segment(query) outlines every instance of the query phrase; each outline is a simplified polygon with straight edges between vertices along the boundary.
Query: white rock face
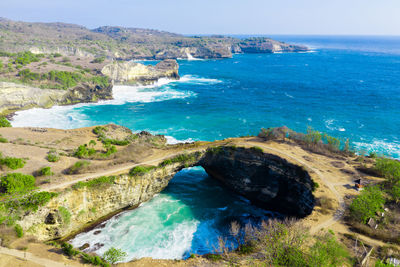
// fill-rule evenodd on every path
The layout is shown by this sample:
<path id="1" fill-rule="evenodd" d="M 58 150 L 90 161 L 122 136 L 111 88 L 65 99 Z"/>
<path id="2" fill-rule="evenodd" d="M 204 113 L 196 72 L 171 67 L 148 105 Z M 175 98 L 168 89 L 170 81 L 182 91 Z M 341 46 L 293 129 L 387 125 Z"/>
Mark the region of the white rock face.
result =
<path id="1" fill-rule="evenodd" d="M 35 106 L 40 107 L 49 107 L 55 104 L 62 102 L 67 92 L 62 90 L 42 89 L 19 84 L 6 82 L 0 82 L 0 114 L 8 110 L 17 110 L 31 107 Z"/>
<path id="2" fill-rule="evenodd" d="M 166 78 L 179 79 L 178 69 L 179 69 L 178 63 L 174 60 L 163 60 L 155 66 L 149 65 L 145 65 L 131 61 L 115 61 L 103 67 L 101 73 L 111 78 L 115 83 L 119 83 L 123 84 L 130 83 L 147 84 L 155 82 L 161 78 Z"/>

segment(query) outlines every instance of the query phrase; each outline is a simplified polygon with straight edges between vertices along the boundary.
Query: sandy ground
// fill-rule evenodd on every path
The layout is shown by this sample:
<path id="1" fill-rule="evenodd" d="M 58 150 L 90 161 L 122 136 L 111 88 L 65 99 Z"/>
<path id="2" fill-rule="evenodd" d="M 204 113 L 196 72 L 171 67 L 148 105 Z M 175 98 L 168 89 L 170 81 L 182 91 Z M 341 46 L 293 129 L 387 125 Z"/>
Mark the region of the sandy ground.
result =
<path id="1" fill-rule="evenodd" d="M 206 149 L 209 145 L 233 144 L 237 146 L 250 147 L 257 146 L 262 148 L 264 152 L 274 154 L 286 159 L 290 162 L 302 166 L 308 170 L 314 181 L 318 183 L 319 187 L 314 194 L 317 199 L 323 197 L 332 199 L 333 208 L 329 213 L 324 212 L 317 206 L 311 215 L 302 220 L 310 228 L 312 233 L 316 233 L 322 229 L 331 229 L 340 234 L 352 233 L 342 219 L 345 207 L 344 200 L 345 196 L 359 194 L 354 188 L 354 180 L 360 176 L 355 168 L 354 158 L 337 157 L 333 158 L 309 152 L 294 144 L 271 142 L 263 142 L 256 138 L 235 138 L 209 143 L 205 142 L 194 145 L 169 146 L 158 149 L 154 149 L 138 162 L 126 162 L 122 164 L 108 164 L 113 160 L 99 162 L 101 167 L 91 174 L 64 175 L 60 172 L 78 160 L 72 157 L 63 157 L 58 163 L 50 163 L 45 159 L 50 148 L 58 151 L 71 152 L 78 146 L 91 140 L 96 140 L 96 136 L 92 132 L 92 128 L 86 128 L 64 131 L 65 130 L 47 129 L 47 133 L 34 128 L 0 128 L 0 134 L 13 143 L 0 144 L 0 150 L 5 156 L 28 157 L 26 166 L 17 172 L 32 173 L 41 166 L 51 166 L 54 171 L 58 173 L 58 178 L 48 184 L 41 185 L 42 190 L 61 190 L 79 181 L 106 175 L 112 175 L 126 173 L 134 166 L 143 164 L 154 165 L 171 156 L 185 152 L 192 152 Z M 52 266 L 40 261 L 46 259 L 64 264 L 80 266 L 79 262 L 69 260 L 64 256 L 57 253 L 50 247 L 40 243 L 27 243 L 27 251 L 32 255 L 27 261 L 33 265 L 23 265 L 27 263 L 19 250 L 6 251 L 0 250 L 1 265 L 5 262 L 15 262 L 21 266 Z M 187 265 L 201 266 L 205 264 L 201 258 L 188 261 L 168 261 L 148 259 L 142 259 L 138 261 L 123 264 L 119 266 L 154 266 Z M 361 239 L 372 245 L 382 245 L 382 242 L 360 235 Z M 22 245 L 14 244 L 14 248 Z"/>

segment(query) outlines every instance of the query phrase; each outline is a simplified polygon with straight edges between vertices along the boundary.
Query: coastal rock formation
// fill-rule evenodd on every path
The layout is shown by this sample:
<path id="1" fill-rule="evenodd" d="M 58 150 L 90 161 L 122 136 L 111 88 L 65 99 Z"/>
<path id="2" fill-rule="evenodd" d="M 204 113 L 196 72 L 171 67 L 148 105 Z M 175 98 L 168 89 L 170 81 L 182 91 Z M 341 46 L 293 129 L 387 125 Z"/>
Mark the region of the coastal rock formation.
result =
<path id="1" fill-rule="evenodd" d="M 140 204 L 151 199 L 154 195 L 162 191 L 177 172 L 185 168 L 193 166 L 203 166 L 210 176 L 221 181 L 235 192 L 247 198 L 255 204 L 269 210 L 274 210 L 290 216 L 303 217 L 311 213 L 314 206 L 314 197 L 312 193 L 313 182 L 308 173 L 301 167 L 291 163 L 275 155 L 249 148 L 239 148 L 228 146 L 221 146 L 207 149 L 203 148 L 181 157 L 174 157 L 180 160 L 166 160 L 164 164 L 130 175 L 124 174 L 114 178 L 112 182 L 97 183 L 93 186 L 78 183 L 70 188 L 61 192 L 45 206 L 40 208 L 37 212 L 29 213 L 19 222 L 23 228 L 41 240 L 64 238 L 115 214 L 126 208 L 135 208 Z"/>
<path id="2" fill-rule="evenodd" d="M 69 90 L 43 89 L 38 88 L 25 85 L 8 82 L 0 82 L 0 114 L 6 114 L 18 110 L 31 108 L 33 107 L 48 108 L 54 105 L 71 104 L 81 102 L 94 102 L 100 99 L 108 99 L 112 97 L 112 87 L 102 88 L 97 85 L 94 85 L 87 83 L 79 85 Z"/>
<path id="3" fill-rule="evenodd" d="M 145 65 L 131 61 L 115 61 L 103 67 L 101 71 L 103 74 L 111 78 L 115 83 L 124 84 L 150 84 L 155 82 L 159 79 L 162 78 L 179 79 L 178 71 L 179 67 L 178 63 L 174 60 L 167 59 L 160 62 L 156 66 L 149 65 Z"/>
<path id="4" fill-rule="evenodd" d="M 274 210 L 289 215 L 299 217 L 304 217 L 310 214 L 314 207 L 314 197 L 312 193 L 313 182 L 309 174 L 301 166 L 295 165 L 275 155 L 264 153 L 260 150 L 231 147 L 221 147 L 207 152 L 200 163 L 209 175 L 219 180 L 235 192 L 245 197 L 257 205 L 268 210 Z"/>
<path id="5" fill-rule="evenodd" d="M 135 208 L 140 204 L 149 200 L 156 194 L 162 191 L 177 172 L 186 167 L 184 163 L 175 163 L 162 167 L 156 168 L 146 173 L 142 173 L 135 176 L 125 175 L 121 175 L 116 178 L 113 184 L 100 184 L 94 187 L 73 187 L 60 193 L 57 197 L 52 199 L 45 207 L 40 208 L 37 212 L 26 215 L 20 223 L 22 227 L 35 236 L 40 240 L 47 240 L 61 238 L 75 233 L 96 222 L 119 212 L 126 208 Z M 67 222 L 63 217 L 63 213 L 69 214 Z M 187 162 L 188 165 L 192 165 L 200 159 L 196 158 L 192 163 Z"/>
<path id="6" fill-rule="evenodd" d="M 194 36 L 190 37 L 158 30 L 104 26 L 91 30 L 79 25 L 63 23 L 39 23 L 19 22 L 0 18 L 0 35 L 2 39 L 0 43 L 0 50 L 11 52 L 31 51 L 37 53 L 59 53 L 65 56 L 89 57 L 93 58 L 104 56 L 110 59 L 115 58 L 119 60 L 146 59 L 157 59 L 200 58 L 231 58 L 233 53 L 263 53 L 286 52 L 300 52 L 307 51 L 307 47 L 296 45 L 290 45 L 267 38 L 256 38 L 242 39 L 219 35 L 207 36 Z"/>
<path id="7" fill-rule="evenodd" d="M 236 52 L 239 51 L 243 53 L 266 53 L 287 52 L 305 52 L 309 50 L 306 46 L 299 45 L 295 45 L 287 44 L 283 42 L 279 42 L 269 38 L 263 37 L 256 38 L 252 38 L 246 39 L 239 43 L 238 44 L 239 50 L 236 46 Z"/>

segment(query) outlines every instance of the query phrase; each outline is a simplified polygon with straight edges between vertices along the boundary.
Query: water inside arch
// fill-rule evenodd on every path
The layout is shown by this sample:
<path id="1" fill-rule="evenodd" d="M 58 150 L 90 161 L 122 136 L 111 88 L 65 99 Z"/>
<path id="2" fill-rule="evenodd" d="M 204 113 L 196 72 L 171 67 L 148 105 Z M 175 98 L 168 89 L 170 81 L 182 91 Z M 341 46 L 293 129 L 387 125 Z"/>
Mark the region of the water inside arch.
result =
<path id="1" fill-rule="evenodd" d="M 229 235 L 229 229 L 232 221 L 237 221 L 244 224 L 250 221 L 254 222 L 274 216 L 274 214 L 252 205 L 248 200 L 232 192 L 217 180 L 209 177 L 202 167 L 197 166 L 183 169 L 175 175 L 165 190 L 137 208 L 117 215 L 90 231 L 80 234 L 70 241 L 77 248 L 87 243 L 90 245 L 88 251 L 93 251 L 101 255 L 111 247 L 120 248 L 129 254 L 125 261 L 145 257 L 150 257 L 158 259 L 185 259 L 193 253 L 202 254 L 214 252 L 218 247 L 218 236 L 227 237 L 227 243 L 229 247 L 234 241 Z"/>

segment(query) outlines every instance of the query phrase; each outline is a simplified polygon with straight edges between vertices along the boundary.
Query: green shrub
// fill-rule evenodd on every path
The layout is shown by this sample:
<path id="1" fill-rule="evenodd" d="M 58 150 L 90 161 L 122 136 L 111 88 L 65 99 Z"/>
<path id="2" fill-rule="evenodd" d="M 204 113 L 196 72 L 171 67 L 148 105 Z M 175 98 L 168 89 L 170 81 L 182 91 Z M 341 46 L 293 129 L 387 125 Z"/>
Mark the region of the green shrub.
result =
<path id="1" fill-rule="evenodd" d="M 50 162 L 56 162 L 60 160 L 60 156 L 56 153 L 54 152 L 50 152 L 47 156 L 47 160 Z"/>
<path id="2" fill-rule="evenodd" d="M 85 168 L 90 165 L 90 162 L 88 161 L 79 161 L 77 162 L 68 169 L 67 172 L 69 174 L 76 174 L 83 170 Z"/>
<path id="3" fill-rule="evenodd" d="M 55 174 L 51 171 L 51 167 L 44 167 L 39 170 L 39 174 L 42 176 L 50 176 Z"/>
<path id="4" fill-rule="evenodd" d="M 0 127 L 12 127 L 11 123 L 4 117 L 0 117 Z"/>
<path id="5" fill-rule="evenodd" d="M 208 259 L 212 261 L 218 261 L 222 259 L 222 256 L 219 254 L 208 254 L 206 255 L 207 259 Z"/>
<path id="6" fill-rule="evenodd" d="M 395 267 L 395 265 L 389 263 L 385 263 L 385 262 L 381 260 L 377 260 L 375 263 L 375 267 Z"/>
<path id="7" fill-rule="evenodd" d="M 129 173 L 132 176 L 139 174 L 146 173 L 150 171 L 156 167 L 154 166 L 137 166 L 133 168 L 132 168 Z"/>
<path id="8" fill-rule="evenodd" d="M 30 64 L 32 62 L 38 62 L 43 55 L 38 55 L 34 54 L 31 52 L 29 51 L 24 52 L 18 53 L 16 58 L 14 62 L 15 64 L 26 65 Z"/>
<path id="9" fill-rule="evenodd" d="M 165 160 L 158 165 L 162 167 L 173 163 L 179 163 L 179 162 L 183 163 L 193 161 L 197 159 L 201 154 L 200 152 L 193 152 L 195 153 L 187 154 L 181 154 Z"/>
<path id="10" fill-rule="evenodd" d="M 103 63 L 105 59 L 104 55 L 103 57 L 98 57 L 93 60 L 92 63 Z"/>
<path id="11" fill-rule="evenodd" d="M 102 185 L 109 185 L 114 183 L 116 178 L 115 176 L 104 176 L 84 182 L 79 182 L 73 185 L 72 188 L 74 189 L 78 189 L 86 187 L 88 188 L 101 186 Z"/>
<path id="12" fill-rule="evenodd" d="M 11 157 L 6 157 L 4 158 L 0 158 L 0 165 L 5 165 L 9 168 L 15 170 L 21 168 L 23 168 L 26 162 L 24 159 Z"/>
<path id="13" fill-rule="evenodd" d="M 114 264 L 119 261 L 121 261 L 125 259 L 127 255 L 128 254 L 120 249 L 118 249 L 116 248 L 112 247 L 106 251 L 103 256 L 104 256 L 105 260 L 113 264 Z"/>
<path id="14" fill-rule="evenodd" d="M 400 162 L 396 160 L 387 158 L 377 158 L 375 166 L 375 170 L 387 179 L 391 184 L 395 184 L 400 181 Z"/>
<path id="15" fill-rule="evenodd" d="M 396 203 L 399 203 L 400 201 L 400 182 L 396 182 L 398 183 L 394 185 L 390 188 L 389 188 L 388 192 L 392 198 Z"/>
<path id="16" fill-rule="evenodd" d="M 313 192 L 317 191 L 315 190 L 319 188 L 319 184 L 317 182 L 313 181 L 312 192 Z"/>
<path id="17" fill-rule="evenodd" d="M 53 197 L 57 196 L 57 193 L 54 192 L 50 192 L 42 191 L 40 192 L 36 192 L 23 198 L 20 202 L 21 207 L 25 210 L 37 211 L 39 207 L 43 206 L 49 202 Z"/>
<path id="18" fill-rule="evenodd" d="M 382 211 L 385 203 L 385 198 L 384 198 L 382 189 L 378 186 L 372 186 L 370 187 L 366 187 L 352 202 L 350 206 L 350 213 L 353 219 L 361 222 L 366 223 L 369 218 L 375 218 L 378 211 Z"/>
<path id="19" fill-rule="evenodd" d="M 322 140 L 322 136 L 323 136 L 320 132 L 315 130 L 311 127 L 308 127 L 307 130 L 307 134 L 305 136 L 305 142 L 311 144 L 317 144 Z"/>
<path id="20" fill-rule="evenodd" d="M 63 243 L 62 245 L 62 249 L 65 254 L 71 257 L 75 256 L 81 253 L 78 250 L 74 249 L 72 245 L 68 243 Z"/>
<path id="21" fill-rule="evenodd" d="M 341 266 L 343 262 L 345 262 L 350 256 L 348 252 L 337 240 L 333 232 L 329 232 L 322 235 L 315 237 L 316 241 L 310 249 L 310 266 L 316 266 L 314 267 L 325 266 Z"/>
<path id="22" fill-rule="evenodd" d="M 30 175 L 26 175 L 19 173 L 11 173 L 1 178 L 1 187 L 3 192 L 10 194 L 24 192 L 26 192 L 35 188 L 35 179 L 34 177 Z"/>
<path id="23" fill-rule="evenodd" d="M 0 137 L 0 143 L 8 143 L 8 140 L 5 138 L 1 136 Z"/>
<path id="24" fill-rule="evenodd" d="M 98 256 L 94 256 L 84 253 L 82 253 L 82 258 L 84 262 L 90 263 L 97 266 L 109 267 L 110 265 Z"/>
<path id="25" fill-rule="evenodd" d="M 22 227 L 18 224 L 16 224 L 14 228 L 17 236 L 19 238 L 23 237 L 24 234 L 23 231 Z"/>
<path id="26" fill-rule="evenodd" d="M 58 209 L 60 215 L 62 219 L 63 224 L 68 224 L 70 223 L 71 215 L 71 214 L 68 209 L 62 206 L 61 205 Z"/>
<path id="27" fill-rule="evenodd" d="M 96 152 L 96 150 L 92 148 L 88 148 L 88 147 L 85 143 L 84 145 L 80 145 L 76 151 L 75 150 L 74 156 L 80 158 L 87 158 L 95 154 Z"/>

